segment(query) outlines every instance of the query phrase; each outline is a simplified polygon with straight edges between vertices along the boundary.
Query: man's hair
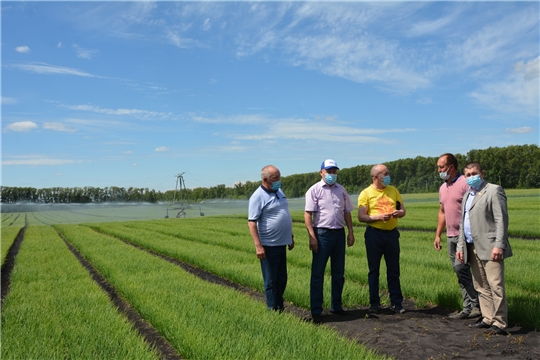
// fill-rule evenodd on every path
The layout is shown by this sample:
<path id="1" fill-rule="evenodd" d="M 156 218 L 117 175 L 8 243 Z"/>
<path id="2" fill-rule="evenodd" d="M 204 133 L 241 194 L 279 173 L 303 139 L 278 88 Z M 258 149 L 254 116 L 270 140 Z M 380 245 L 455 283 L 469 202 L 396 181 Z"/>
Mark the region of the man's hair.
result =
<path id="1" fill-rule="evenodd" d="M 458 169 L 458 162 L 457 158 L 452 154 L 450 153 L 441 154 L 439 158 L 445 157 L 446 159 L 446 163 L 450 165 L 453 165 L 456 170 Z"/>
<path id="2" fill-rule="evenodd" d="M 271 169 L 277 168 L 275 166 L 271 165 L 267 165 L 261 169 L 261 179 L 268 178 L 270 175 Z"/>
<path id="3" fill-rule="evenodd" d="M 477 162 L 468 162 L 464 167 L 464 169 L 468 169 L 477 168 L 480 173 L 482 172 L 482 168 L 480 164 Z"/>

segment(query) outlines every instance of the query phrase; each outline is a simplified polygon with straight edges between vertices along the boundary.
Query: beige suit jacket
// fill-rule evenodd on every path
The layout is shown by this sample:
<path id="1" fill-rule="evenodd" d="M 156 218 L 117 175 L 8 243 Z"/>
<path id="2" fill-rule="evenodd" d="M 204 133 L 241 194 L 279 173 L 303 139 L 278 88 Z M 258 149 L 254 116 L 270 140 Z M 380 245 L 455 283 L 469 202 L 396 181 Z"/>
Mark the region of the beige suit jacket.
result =
<path id="1" fill-rule="evenodd" d="M 503 249 L 503 259 L 512 256 L 512 251 L 507 237 L 508 227 L 508 221 L 507 200 L 506 195 L 502 187 L 490 183 L 484 182 L 477 192 L 469 210 L 469 216 L 471 232 L 476 252 L 480 260 L 491 260 L 491 253 L 494 247 Z M 456 251 L 460 251 L 464 252 L 464 261 L 468 262 L 466 242 L 464 232 L 464 224 L 465 208 L 469 192 L 467 191 L 464 195 L 462 203 L 462 216 L 460 226 L 460 233 Z"/>

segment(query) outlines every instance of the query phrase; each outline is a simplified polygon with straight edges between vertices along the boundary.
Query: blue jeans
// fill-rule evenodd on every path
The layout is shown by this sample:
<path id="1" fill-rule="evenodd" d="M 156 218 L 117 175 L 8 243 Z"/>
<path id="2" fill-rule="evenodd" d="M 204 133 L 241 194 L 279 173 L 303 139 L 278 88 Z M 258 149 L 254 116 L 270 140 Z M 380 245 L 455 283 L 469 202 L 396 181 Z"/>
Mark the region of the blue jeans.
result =
<path id="1" fill-rule="evenodd" d="M 282 246 L 263 246 L 265 250 L 266 255 L 265 259 L 260 260 L 264 283 L 264 287 L 267 307 L 270 310 L 284 310 L 284 301 L 283 296 L 287 283 L 286 245 Z"/>
<path id="2" fill-rule="evenodd" d="M 397 229 L 389 230 L 380 230 L 368 225 L 365 232 L 365 243 L 369 270 L 368 279 L 371 306 L 376 306 L 380 305 L 379 285 L 380 265 L 381 259 L 384 255 L 387 269 L 387 278 L 388 288 L 390 295 L 391 304 L 401 308 L 403 297 L 400 284 L 400 249 L 399 240 L 400 234 Z"/>
<path id="3" fill-rule="evenodd" d="M 311 271 L 310 294 L 311 314 L 318 315 L 322 314 L 324 274 L 329 257 L 331 260 L 331 277 L 332 281 L 331 298 L 331 311 L 337 311 L 342 310 L 342 292 L 344 284 L 345 256 L 345 231 L 343 228 L 338 230 L 319 228 L 314 228 L 315 233 L 318 245 L 318 252 L 312 252 L 312 266 Z"/>

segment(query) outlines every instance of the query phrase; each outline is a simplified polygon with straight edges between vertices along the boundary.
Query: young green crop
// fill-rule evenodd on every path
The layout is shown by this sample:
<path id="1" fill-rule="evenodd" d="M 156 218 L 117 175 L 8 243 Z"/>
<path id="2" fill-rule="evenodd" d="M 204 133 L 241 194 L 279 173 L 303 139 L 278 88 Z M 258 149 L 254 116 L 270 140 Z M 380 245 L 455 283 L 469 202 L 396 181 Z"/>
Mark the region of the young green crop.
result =
<path id="1" fill-rule="evenodd" d="M 237 291 L 204 281 L 182 270 L 181 268 L 110 237 L 96 232 L 86 227 L 70 225 L 54 225 L 79 250 L 143 317 L 164 335 L 183 357 L 193 359 L 235 358 L 256 359 L 303 359 L 324 358 L 373 359 L 380 358 L 356 343 L 339 336 L 335 331 L 323 326 L 315 327 L 285 313 L 281 314 L 267 311 L 264 303 L 256 301 Z M 205 253 L 210 249 L 201 243 L 199 252 L 207 257 L 222 257 L 224 262 L 230 261 L 224 253 Z M 139 239 L 149 234 L 138 229 L 131 229 L 135 238 Z M 157 244 L 168 240 L 157 233 L 154 240 Z M 177 240 L 179 247 L 188 243 Z"/>
<path id="2" fill-rule="evenodd" d="M 18 234 L 25 224 L 25 214 L 20 214 L 14 213 L 10 215 L 2 214 L 1 236 L 0 251 L 1 265 L 3 265 L 6 259 L 7 254 L 11 246 L 14 242 Z"/>
<path id="3" fill-rule="evenodd" d="M 2 308 L 2 359 L 159 359 L 158 355 L 147 345 L 131 327 L 126 318 L 119 314 L 106 295 L 91 279 L 88 273 L 79 263 L 53 229 L 47 226 L 30 226 L 26 231 L 12 275 L 10 292 L 6 298 Z"/>
<path id="4" fill-rule="evenodd" d="M 191 264 L 243 285 L 262 291 L 262 282 L 259 263 L 255 258 L 253 244 L 248 232 L 245 219 L 220 217 L 211 219 L 188 219 L 176 222 L 155 221 L 92 224 L 91 227 L 134 243 L 141 246 Z M 401 231 L 401 251 L 402 289 L 406 297 L 414 300 L 419 307 L 437 305 L 451 309 L 461 309 L 461 296 L 451 264 L 445 251 L 436 252 L 433 247 L 433 234 L 429 232 Z M 534 255 L 540 250 L 540 243 L 511 239 L 512 244 L 517 251 L 514 257 L 507 260 L 507 289 L 511 318 L 521 323 L 536 326 L 540 325 L 540 310 L 535 303 L 540 291 L 537 286 Z M 306 232 L 302 224 L 294 224 L 296 245 L 294 250 L 287 253 L 288 259 L 289 279 L 285 296 L 287 300 L 309 310 L 309 282 L 311 259 Z M 367 290 L 367 263 L 363 238 L 364 228 L 355 228 L 357 244 L 347 249 L 346 264 L 346 281 L 343 295 L 345 307 L 353 308 L 359 305 L 369 305 Z M 325 307 L 329 307 L 330 291 L 329 268 L 325 280 Z M 386 288 L 386 271 L 383 263 L 381 267 L 381 288 Z M 527 291 L 529 300 L 523 301 L 523 291 Z M 387 296 L 382 297 L 383 304 L 389 302 Z"/>

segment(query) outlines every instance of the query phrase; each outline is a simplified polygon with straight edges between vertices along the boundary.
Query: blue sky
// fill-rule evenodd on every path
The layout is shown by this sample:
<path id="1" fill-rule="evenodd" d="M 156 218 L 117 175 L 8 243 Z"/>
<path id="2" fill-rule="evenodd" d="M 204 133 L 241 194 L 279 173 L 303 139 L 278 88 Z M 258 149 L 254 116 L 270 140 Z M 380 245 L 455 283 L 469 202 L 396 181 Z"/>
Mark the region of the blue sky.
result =
<path id="1" fill-rule="evenodd" d="M 162 191 L 174 188 L 177 174 L 182 173 L 187 188 L 259 180 L 260 169 L 266 164 L 275 164 L 284 176 L 318 170 L 323 159 L 334 158 L 342 168 L 419 156 L 437 156 L 443 152 L 466 153 L 471 149 L 539 143 L 539 2 L 528 2 L 38 2 L 2 2 L 1 34 L 2 70 L 2 186 L 30 186 L 38 188 L 95 186 L 143 187 Z"/>

